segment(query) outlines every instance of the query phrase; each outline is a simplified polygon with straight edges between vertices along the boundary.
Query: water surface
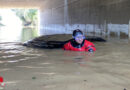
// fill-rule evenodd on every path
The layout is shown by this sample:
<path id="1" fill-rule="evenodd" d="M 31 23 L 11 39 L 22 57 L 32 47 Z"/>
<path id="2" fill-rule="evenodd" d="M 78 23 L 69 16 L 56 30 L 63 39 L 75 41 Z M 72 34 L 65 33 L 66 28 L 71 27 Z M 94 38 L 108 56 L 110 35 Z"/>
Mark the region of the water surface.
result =
<path id="1" fill-rule="evenodd" d="M 22 46 L 17 43 L 0 43 L 0 74 L 4 77 L 6 84 L 5 90 L 88 90 L 124 90 L 125 87 L 128 90 L 130 89 L 130 57 L 129 52 L 130 54 L 130 47 L 129 49 L 130 43 L 128 42 L 123 40 L 117 41 L 118 40 L 109 41 L 105 43 L 97 42 L 99 43 L 94 43 L 97 49 L 98 50 L 94 53 L 81 52 L 65 51 L 61 49 L 46 49 L 30 48 Z"/>

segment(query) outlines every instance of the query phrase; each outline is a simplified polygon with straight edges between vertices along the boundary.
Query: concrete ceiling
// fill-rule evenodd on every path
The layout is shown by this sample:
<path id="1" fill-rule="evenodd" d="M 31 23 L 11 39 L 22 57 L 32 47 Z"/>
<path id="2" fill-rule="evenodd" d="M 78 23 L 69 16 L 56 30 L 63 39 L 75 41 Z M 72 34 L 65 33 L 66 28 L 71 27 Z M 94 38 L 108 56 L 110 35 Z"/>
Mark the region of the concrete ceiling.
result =
<path id="1" fill-rule="evenodd" d="M 50 4 L 45 2 L 50 1 L 52 0 L 1 0 L 0 1 L 0 8 L 16 8 L 14 7 L 19 8 L 36 8 L 34 7 L 39 8 L 43 8 L 43 6 L 47 6 Z M 120 4 L 119 3 L 121 4 L 125 2 L 125 3 L 130 2 L 129 0 L 88 0 L 89 2 L 94 4 L 94 2 L 96 7 L 96 5 L 99 6 L 108 6 L 116 4 Z M 63 4 L 64 0 L 53 0 L 54 1 L 57 3 L 59 3 L 59 1 L 61 1 Z M 70 1 L 70 3 L 78 0 L 68 0 L 69 3 Z"/>
<path id="2" fill-rule="evenodd" d="M 102 0 L 100 3 L 100 5 L 105 5 L 106 6 L 110 5 L 117 4 L 129 1 L 130 0 Z"/>
<path id="3" fill-rule="evenodd" d="M 38 8 L 42 7 L 43 3 L 45 0 L 0 0 L 0 8 L 16 8 L 14 7 L 19 8 Z"/>

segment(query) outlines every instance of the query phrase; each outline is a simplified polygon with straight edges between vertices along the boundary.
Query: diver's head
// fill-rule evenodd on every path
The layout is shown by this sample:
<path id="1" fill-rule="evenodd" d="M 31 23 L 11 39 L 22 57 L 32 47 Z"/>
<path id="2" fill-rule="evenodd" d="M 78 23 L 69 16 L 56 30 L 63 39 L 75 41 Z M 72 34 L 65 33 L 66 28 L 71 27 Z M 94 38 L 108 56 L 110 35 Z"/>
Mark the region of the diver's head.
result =
<path id="1" fill-rule="evenodd" d="M 78 29 L 77 29 L 73 31 L 73 37 L 78 44 L 81 44 L 85 38 L 85 36 L 84 36 L 82 31 Z"/>

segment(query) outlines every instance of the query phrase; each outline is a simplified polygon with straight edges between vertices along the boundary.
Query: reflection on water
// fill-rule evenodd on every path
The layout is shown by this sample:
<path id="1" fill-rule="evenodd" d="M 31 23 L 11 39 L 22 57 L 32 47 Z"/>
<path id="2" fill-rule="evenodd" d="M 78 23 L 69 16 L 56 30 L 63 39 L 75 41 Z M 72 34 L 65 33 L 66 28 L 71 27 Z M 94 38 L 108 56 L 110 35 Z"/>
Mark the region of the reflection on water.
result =
<path id="1" fill-rule="evenodd" d="M 38 36 L 38 32 L 37 28 L 22 28 L 24 29 L 20 28 L 22 29 L 19 28 L 19 30 L 14 28 L 13 30 L 7 27 L 1 27 L 0 30 L 0 42 L 24 42 L 28 40 L 32 39 Z"/>
<path id="2" fill-rule="evenodd" d="M 23 28 L 22 32 L 21 33 L 21 40 L 20 41 L 24 42 L 34 38 L 38 36 L 38 30 L 35 28 Z"/>

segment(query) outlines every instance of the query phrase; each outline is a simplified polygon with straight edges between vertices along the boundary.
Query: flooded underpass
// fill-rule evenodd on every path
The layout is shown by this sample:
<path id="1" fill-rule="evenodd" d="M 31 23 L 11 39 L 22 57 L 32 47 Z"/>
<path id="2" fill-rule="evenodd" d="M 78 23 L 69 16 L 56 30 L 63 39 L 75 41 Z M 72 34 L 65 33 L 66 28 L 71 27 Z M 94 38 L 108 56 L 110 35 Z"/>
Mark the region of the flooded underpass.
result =
<path id="1" fill-rule="evenodd" d="M 130 47 L 129 49 L 130 42 L 126 40 L 112 40 L 114 41 L 102 42 L 94 42 L 95 45 L 97 49 L 98 50 L 94 53 L 81 52 L 65 51 L 61 49 L 49 49 L 31 48 L 20 45 L 17 43 L 0 43 L 0 70 L 1 76 L 5 77 L 4 78 L 5 84 L 6 82 L 5 90 L 87 90 L 85 89 L 92 90 L 129 90 L 130 88 L 130 60 L 129 62 L 130 58 L 129 52 L 130 54 Z"/>
<path id="2" fill-rule="evenodd" d="M 7 11 L 0 11 L 0 74 L 4 79 L 5 85 L 4 89 L 0 87 L 1 90 L 129 90 L 130 88 L 130 54 L 130 40 L 129 42 L 130 35 L 130 0 L 0 0 L 0 8 L 14 9 Z M 96 37 L 94 36 L 105 38 L 108 42 L 93 42 L 97 50 L 94 53 L 82 52 L 65 51 L 61 49 L 48 49 L 27 47 L 20 44 L 40 35 L 61 34 L 72 34 L 72 31 L 76 29 L 80 29 L 84 32 L 87 37 L 89 36 Z M 36 17 L 29 19 L 29 15 L 25 15 L 25 13 L 21 13 L 22 15 L 17 14 L 24 22 L 22 25 L 24 25 L 24 29 L 21 25 L 21 21 L 14 19 L 14 15 L 16 16 L 16 11 L 21 8 L 26 9 L 34 8 L 38 10 L 36 23 L 32 23 L 31 20 L 32 19 L 36 18 Z M 59 38 L 57 35 L 53 40 L 58 40 Z M 68 39 L 63 36 L 62 40 Z M 8 24 L 9 25 L 4 24 L 3 20 Z M 8 13 L 11 12 L 11 14 Z M 30 24 L 30 26 L 27 25 Z"/>

